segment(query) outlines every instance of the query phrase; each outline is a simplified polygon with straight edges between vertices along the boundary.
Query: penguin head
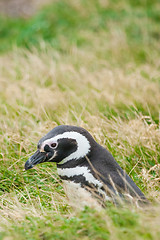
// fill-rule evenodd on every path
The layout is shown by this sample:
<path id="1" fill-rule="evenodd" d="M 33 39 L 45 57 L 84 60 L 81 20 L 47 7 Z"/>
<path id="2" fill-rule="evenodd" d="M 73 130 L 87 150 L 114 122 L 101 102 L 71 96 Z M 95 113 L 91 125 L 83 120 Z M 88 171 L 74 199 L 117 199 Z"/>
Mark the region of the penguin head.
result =
<path id="1" fill-rule="evenodd" d="M 32 168 L 36 165 L 43 162 L 55 162 L 58 164 L 63 164 L 69 161 L 75 161 L 79 159 L 81 159 L 88 155 L 91 151 L 91 146 L 95 144 L 95 141 L 91 135 L 84 129 L 80 127 L 65 125 L 61 125 L 56 127 L 49 132 L 43 137 L 39 140 L 37 147 L 37 151 L 29 158 L 25 164 L 25 170 L 31 169 Z"/>

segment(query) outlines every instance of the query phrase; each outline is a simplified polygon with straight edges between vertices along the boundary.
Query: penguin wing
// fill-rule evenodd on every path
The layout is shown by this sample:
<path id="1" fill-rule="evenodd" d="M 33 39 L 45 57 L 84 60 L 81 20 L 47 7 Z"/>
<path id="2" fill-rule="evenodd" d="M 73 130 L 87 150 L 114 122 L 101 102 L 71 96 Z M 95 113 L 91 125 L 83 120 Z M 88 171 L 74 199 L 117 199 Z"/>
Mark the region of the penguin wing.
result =
<path id="1" fill-rule="evenodd" d="M 97 156 L 98 160 L 99 161 L 92 161 L 95 171 L 95 175 L 96 173 L 98 178 L 99 177 L 104 184 L 104 188 L 106 187 L 105 186 L 112 192 L 117 194 L 121 197 L 127 195 L 131 197 L 133 197 L 141 201 L 147 201 L 146 197 L 144 195 L 137 185 L 134 182 L 128 175 L 119 165 L 109 151 L 104 148 L 101 146 L 101 155 Z"/>

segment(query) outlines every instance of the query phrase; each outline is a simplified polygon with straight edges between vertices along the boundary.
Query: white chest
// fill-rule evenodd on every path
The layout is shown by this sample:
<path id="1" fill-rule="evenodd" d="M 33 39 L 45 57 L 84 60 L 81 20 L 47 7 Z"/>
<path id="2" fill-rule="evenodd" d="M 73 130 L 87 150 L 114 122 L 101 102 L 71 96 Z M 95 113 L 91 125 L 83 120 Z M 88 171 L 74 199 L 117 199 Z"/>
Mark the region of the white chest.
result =
<path id="1" fill-rule="evenodd" d="M 85 206 L 88 206 L 92 208 L 96 208 L 96 209 L 100 210 L 102 207 L 98 201 L 94 198 L 92 197 L 91 193 L 86 190 L 85 189 L 81 187 L 79 183 L 74 183 L 73 181 L 63 180 L 63 184 L 64 190 L 66 194 L 69 201 L 69 204 L 73 207 L 77 209 L 78 208 L 82 210 L 83 210 Z"/>

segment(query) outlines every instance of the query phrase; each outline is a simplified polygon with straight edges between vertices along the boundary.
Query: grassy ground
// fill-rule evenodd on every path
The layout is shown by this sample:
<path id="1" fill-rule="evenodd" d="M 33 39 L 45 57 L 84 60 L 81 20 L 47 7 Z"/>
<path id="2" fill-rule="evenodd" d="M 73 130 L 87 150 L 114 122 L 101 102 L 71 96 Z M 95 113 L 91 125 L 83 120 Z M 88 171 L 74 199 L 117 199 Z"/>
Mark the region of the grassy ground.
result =
<path id="1" fill-rule="evenodd" d="M 21 239 L 102 239 L 149 239 L 160 239 L 159 223 L 160 219 L 160 207 L 158 203 L 160 199 L 160 156 L 160 134 L 159 121 L 160 99 L 160 48 L 159 41 L 160 5 L 158 1 L 104 1 L 100 0 L 85 1 L 62 0 L 53 2 L 50 6 L 43 9 L 30 19 L 6 19 L 1 17 L 0 34 L 0 129 L 0 239 L 8 240 Z M 98 142 L 107 148 L 145 194 L 153 203 L 152 209 L 139 210 L 125 207 L 117 208 L 111 205 L 105 210 L 98 212 L 87 208 L 81 212 L 75 212 L 69 206 L 56 172 L 54 164 L 42 164 L 27 172 L 23 170 L 25 161 L 35 151 L 37 142 L 40 138 L 57 124 L 70 124 L 79 125 L 89 130 Z"/>

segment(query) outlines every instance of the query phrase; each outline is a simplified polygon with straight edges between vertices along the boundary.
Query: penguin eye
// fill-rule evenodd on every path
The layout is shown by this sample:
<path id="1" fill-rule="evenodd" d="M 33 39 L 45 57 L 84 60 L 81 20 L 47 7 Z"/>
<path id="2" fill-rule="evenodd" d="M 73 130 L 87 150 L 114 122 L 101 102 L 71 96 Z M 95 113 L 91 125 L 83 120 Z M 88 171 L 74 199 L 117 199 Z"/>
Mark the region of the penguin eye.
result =
<path id="1" fill-rule="evenodd" d="M 53 148 L 56 148 L 58 144 L 54 142 L 53 144 L 52 142 L 50 146 Z"/>

